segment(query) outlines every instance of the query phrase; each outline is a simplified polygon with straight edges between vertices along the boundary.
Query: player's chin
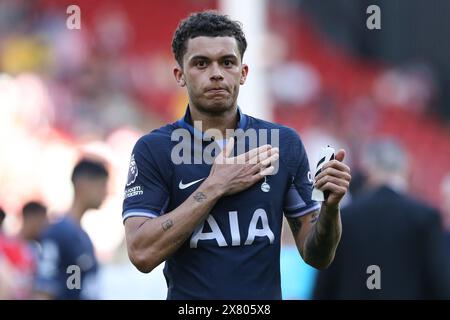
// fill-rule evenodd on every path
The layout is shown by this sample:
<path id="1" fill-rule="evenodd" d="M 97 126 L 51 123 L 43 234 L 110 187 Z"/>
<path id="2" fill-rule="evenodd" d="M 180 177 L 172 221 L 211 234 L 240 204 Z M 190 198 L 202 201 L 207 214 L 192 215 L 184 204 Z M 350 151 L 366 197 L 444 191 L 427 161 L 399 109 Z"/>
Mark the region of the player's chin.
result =
<path id="1" fill-rule="evenodd" d="M 233 104 L 231 103 L 230 99 L 219 99 L 215 98 L 217 99 L 208 99 L 208 101 L 205 101 L 204 107 L 208 112 L 213 113 L 217 113 L 219 114 L 227 111 L 233 108 Z"/>

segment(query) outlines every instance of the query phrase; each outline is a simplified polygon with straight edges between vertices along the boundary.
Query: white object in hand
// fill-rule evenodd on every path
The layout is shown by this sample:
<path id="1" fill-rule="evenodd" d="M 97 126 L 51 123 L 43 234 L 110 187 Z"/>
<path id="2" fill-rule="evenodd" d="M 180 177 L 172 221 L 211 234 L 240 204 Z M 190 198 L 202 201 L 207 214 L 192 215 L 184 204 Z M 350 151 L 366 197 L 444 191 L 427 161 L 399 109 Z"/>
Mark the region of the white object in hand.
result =
<path id="1" fill-rule="evenodd" d="M 316 171 L 314 176 L 314 180 L 315 182 L 317 176 L 322 170 L 323 165 L 332 160 L 335 158 L 335 151 L 333 147 L 327 146 L 327 147 L 322 149 L 322 153 L 320 159 L 317 164 L 316 167 Z M 321 201 L 322 203 L 325 199 L 324 192 L 314 187 L 313 191 L 312 192 L 312 200 L 317 201 Z"/>

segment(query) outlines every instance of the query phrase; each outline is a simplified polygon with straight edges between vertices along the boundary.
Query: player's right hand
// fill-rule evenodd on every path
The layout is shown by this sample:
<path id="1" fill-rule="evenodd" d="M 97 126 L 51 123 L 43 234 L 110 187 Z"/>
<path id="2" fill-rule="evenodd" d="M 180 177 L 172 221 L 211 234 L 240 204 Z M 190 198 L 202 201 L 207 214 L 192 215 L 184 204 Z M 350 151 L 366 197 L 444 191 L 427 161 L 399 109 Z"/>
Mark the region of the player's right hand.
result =
<path id="1" fill-rule="evenodd" d="M 218 188 L 220 193 L 224 196 L 234 194 L 244 190 L 248 188 L 260 180 L 265 176 L 272 174 L 275 170 L 274 163 L 279 159 L 279 149 L 268 145 L 264 145 L 232 158 L 230 155 L 234 149 L 234 138 L 230 138 L 222 152 L 216 158 L 211 169 L 210 174 L 207 180 Z"/>

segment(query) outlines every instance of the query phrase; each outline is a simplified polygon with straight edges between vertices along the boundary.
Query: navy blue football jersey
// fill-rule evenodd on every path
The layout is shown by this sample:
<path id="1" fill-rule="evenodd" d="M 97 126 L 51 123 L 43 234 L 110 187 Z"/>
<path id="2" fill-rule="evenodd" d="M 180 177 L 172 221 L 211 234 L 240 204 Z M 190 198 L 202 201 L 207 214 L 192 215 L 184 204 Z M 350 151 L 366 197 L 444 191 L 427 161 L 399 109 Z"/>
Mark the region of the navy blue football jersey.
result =
<path id="1" fill-rule="evenodd" d="M 239 108 L 239 119 L 236 132 L 235 155 L 268 143 L 280 148 L 280 156 L 276 166 L 276 174 L 269 176 L 240 193 L 221 198 L 211 210 L 206 220 L 198 226 L 187 240 L 165 263 L 164 273 L 168 287 L 167 299 L 281 299 L 280 270 L 280 241 L 283 214 L 290 218 L 302 216 L 320 209 L 320 204 L 311 200 L 312 182 L 307 156 L 303 145 L 298 135 L 293 129 L 244 115 Z M 220 152 L 220 143 L 211 139 L 206 139 L 203 133 L 193 127 L 188 107 L 184 117 L 176 122 L 157 129 L 139 139 L 132 152 L 122 216 L 124 221 L 128 218 L 137 216 L 155 218 L 173 210 L 183 203 L 209 175 L 212 164 L 205 160 L 210 153 L 213 157 Z M 180 148 L 182 138 L 189 134 L 188 148 Z M 241 133 L 256 133 L 257 145 L 253 145 L 249 136 Z"/>
<path id="2" fill-rule="evenodd" d="M 98 299 L 98 264 L 95 255 L 93 245 L 87 233 L 70 216 L 66 216 L 49 227 L 43 235 L 41 240 L 42 248 L 39 256 L 35 287 L 39 291 L 47 293 L 51 295 L 56 299 Z"/>

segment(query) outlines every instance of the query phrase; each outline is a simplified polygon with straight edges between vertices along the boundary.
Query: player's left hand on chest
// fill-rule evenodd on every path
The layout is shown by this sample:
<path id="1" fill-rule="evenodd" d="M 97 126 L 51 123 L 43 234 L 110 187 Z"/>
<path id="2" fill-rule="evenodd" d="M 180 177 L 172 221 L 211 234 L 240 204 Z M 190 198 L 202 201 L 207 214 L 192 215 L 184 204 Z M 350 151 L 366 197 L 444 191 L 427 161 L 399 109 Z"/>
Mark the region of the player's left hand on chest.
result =
<path id="1" fill-rule="evenodd" d="M 341 149 L 336 153 L 335 159 L 323 165 L 321 173 L 316 178 L 314 186 L 324 192 L 325 196 L 325 200 L 324 204 L 328 206 L 337 206 L 347 191 L 351 180 L 350 169 L 343 161 L 345 157 L 345 150 Z"/>

